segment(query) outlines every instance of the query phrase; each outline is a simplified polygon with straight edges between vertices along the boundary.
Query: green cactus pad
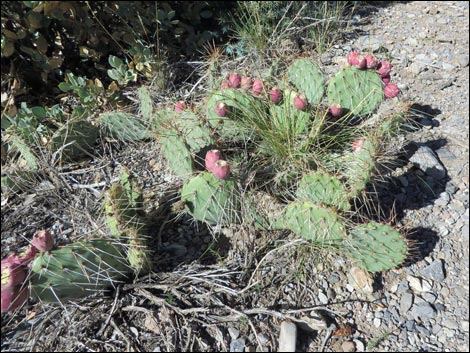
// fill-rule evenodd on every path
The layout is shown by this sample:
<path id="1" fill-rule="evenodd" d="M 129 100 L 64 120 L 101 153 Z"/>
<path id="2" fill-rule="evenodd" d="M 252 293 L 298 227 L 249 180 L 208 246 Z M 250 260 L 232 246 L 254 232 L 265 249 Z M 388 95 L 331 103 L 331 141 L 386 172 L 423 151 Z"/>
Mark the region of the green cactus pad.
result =
<path id="1" fill-rule="evenodd" d="M 186 111 L 181 114 L 180 119 L 176 123 L 178 127 L 183 134 L 188 145 L 193 152 L 198 152 L 199 150 L 212 144 L 213 142 L 210 129 L 201 123 L 201 121 L 197 115 L 190 111 Z"/>
<path id="2" fill-rule="evenodd" d="M 150 122 L 152 120 L 153 112 L 153 103 L 152 98 L 149 91 L 147 87 L 143 86 L 138 89 L 137 90 L 137 94 L 139 98 L 140 104 L 140 112 L 142 116 L 146 122 Z"/>
<path id="3" fill-rule="evenodd" d="M 229 179 L 222 180 L 215 178 L 210 172 L 205 172 L 190 179 L 183 187 L 181 193 L 181 199 L 186 202 L 186 210 L 199 220 L 211 224 L 227 224 L 240 222 L 240 203 L 238 189 L 234 181 Z"/>
<path id="4" fill-rule="evenodd" d="M 289 81 L 292 82 L 300 93 L 304 93 L 310 105 L 315 106 L 321 102 L 324 94 L 324 78 L 322 72 L 315 62 L 307 58 L 302 58 L 294 61 L 288 69 L 287 74 Z"/>
<path id="5" fill-rule="evenodd" d="M 354 115 L 360 116 L 372 113 L 377 109 L 384 99 L 383 92 L 383 85 L 380 76 L 376 73 L 372 71 L 362 70 L 353 67 L 349 67 L 340 71 L 330 80 L 327 93 L 329 105 L 338 104 L 344 109 L 348 110 Z"/>
<path id="6" fill-rule="evenodd" d="M 186 178 L 190 176 L 193 172 L 193 162 L 191 153 L 189 147 L 186 143 L 184 138 L 180 133 L 173 129 L 171 129 L 171 133 L 166 134 L 161 137 L 161 146 L 163 155 L 167 161 L 168 164 L 175 174 L 182 178 Z"/>
<path id="7" fill-rule="evenodd" d="M 296 196 L 298 199 L 305 200 L 315 203 L 319 203 L 343 211 L 347 211 L 350 209 L 350 205 L 348 201 L 348 195 L 344 186 L 336 177 L 320 171 L 316 171 L 306 175 L 302 178 L 297 189 Z"/>
<path id="8" fill-rule="evenodd" d="M 407 242 L 400 234 L 397 230 L 388 225 L 382 224 L 375 222 L 359 225 L 353 228 L 349 233 L 348 239 L 345 242 L 346 248 L 346 253 L 358 266 L 371 272 L 376 272 L 391 269 L 399 265 L 406 259 L 408 250 Z"/>
<path id="9" fill-rule="evenodd" d="M 100 115 L 99 120 L 99 124 L 105 128 L 105 132 L 111 137 L 120 141 L 140 141 L 149 138 L 151 135 L 148 124 L 137 117 L 131 114 L 120 112 L 108 112 Z"/>
<path id="10" fill-rule="evenodd" d="M 346 176 L 346 183 L 349 187 L 348 191 L 349 191 L 351 197 L 355 197 L 365 190 L 366 186 L 370 181 L 375 172 L 377 153 L 377 144 L 376 139 L 371 136 L 358 139 L 363 141 L 362 147 L 358 151 L 349 153 L 345 157 L 344 161 L 346 166 L 345 172 Z"/>
<path id="11" fill-rule="evenodd" d="M 95 240 L 88 242 L 78 242 L 47 252 L 42 253 L 34 259 L 31 269 L 30 282 L 31 294 L 34 298 L 44 302 L 61 303 L 68 299 L 78 299 L 97 292 L 107 291 L 113 286 L 113 282 L 125 280 L 132 272 L 126 259 L 123 247 L 108 240 Z"/>
<path id="12" fill-rule="evenodd" d="M 61 149 L 62 156 L 68 158 L 74 158 L 84 154 L 86 151 L 90 151 L 93 145 L 99 137 L 99 131 L 96 127 L 85 121 L 79 121 L 75 122 L 71 122 L 67 123 L 58 129 L 53 135 L 51 139 L 51 146 L 53 153 Z"/>
<path id="13" fill-rule="evenodd" d="M 343 223 L 338 215 L 332 210 L 312 203 L 307 201 L 298 201 L 288 205 L 282 218 L 284 224 L 284 228 L 289 229 L 299 235 L 306 239 L 322 245 L 328 244 L 329 245 L 339 244 L 344 239 L 346 232 Z"/>

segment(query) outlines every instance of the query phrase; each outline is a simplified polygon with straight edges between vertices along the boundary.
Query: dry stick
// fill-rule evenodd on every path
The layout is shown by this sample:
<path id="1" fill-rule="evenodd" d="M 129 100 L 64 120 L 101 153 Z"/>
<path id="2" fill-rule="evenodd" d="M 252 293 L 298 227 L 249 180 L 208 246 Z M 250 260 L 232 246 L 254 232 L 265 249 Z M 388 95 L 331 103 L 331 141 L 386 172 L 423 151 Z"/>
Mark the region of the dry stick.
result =
<path id="1" fill-rule="evenodd" d="M 122 336 L 125 341 L 127 345 L 127 352 L 131 352 L 131 351 L 135 352 L 139 352 L 132 344 L 130 340 L 128 338 L 122 331 L 118 326 L 114 320 L 115 319 L 111 319 L 110 323 L 111 325 L 116 331 L 118 333 Z M 131 346 L 132 348 L 134 350 L 131 350 Z"/>
<path id="2" fill-rule="evenodd" d="M 118 298 L 119 298 L 120 288 L 120 286 L 117 286 L 115 297 L 113 304 L 107 319 L 106 320 L 97 333 L 98 336 L 102 335 L 104 332 L 104 331 L 109 324 L 110 321 L 116 310 Z"/>

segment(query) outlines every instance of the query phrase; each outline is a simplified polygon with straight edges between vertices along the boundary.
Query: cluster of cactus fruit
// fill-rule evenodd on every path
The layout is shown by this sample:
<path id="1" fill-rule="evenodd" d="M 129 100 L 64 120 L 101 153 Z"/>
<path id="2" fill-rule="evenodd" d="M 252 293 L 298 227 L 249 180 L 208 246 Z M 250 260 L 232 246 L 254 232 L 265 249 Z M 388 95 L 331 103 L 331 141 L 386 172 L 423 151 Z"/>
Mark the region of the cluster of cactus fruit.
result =
<path id="1" fill-rule="evenodd" d="M 212 225 L 225 225 L 254 219 L 264 229 L 287 229 L 315 243 L 332 247 L 343 252 L 357 265 L 372 272 L 393 268 L 405 260 L 408 251 L 407 240 L 391 225 L 371 221 L 357 224 L 353 207 L 360 196 L 364 196 L 367 185 L 372 181 L 378 165 L 377 160 L 388 137 L 398 130 L 403 121 L 401 115 L 386 116 L 377 124 L 369 126 L 365 123 L 386 98 L 394 98 L 400 92 L 395 84 L 390 83 L 391 64 L 386 61 L 379 62 L 370 54 L 362 56 L 354 52 L 347 57 L 349 66 L 342 69 L 327 82 L 322 71 L 314 61 L 308 58 L 295 59 L 287 69 L 285 78 L 277 81 L 246 77 L 233 73 L 228 75 L 202 105 L 187 105 L 183 100 L 177 103 L 174 110 L 161 111 L 158 122 L 167 129 L 163 134 L 162 151 L 171 169 L 185 181 L 180 194 L 187 210 L 194 218 Z M 294 197 L 284 199 L 282 210 L 274 216 L 256 211 L 254 217 L 248 217 L 247 208 L 251 212 L 257 205 L 246 205 L 246 199 L 251 199 L 246 175 L 258 175 L 266 165 L 260 157 L 268 151 L 274 140 L 289 150 L 284 161 L 286 167 L 298 168 L 287 188 L 296 190 Z M 242 158 L 251 159 L 252 163 L 238 163 Z M 304 156 L 315 156 L 305 163 Z M 230 157 L 222 160 L 222 151 Z M 266 178 L 259 183 L 267 184 Z"/>
<path id="2" fill-rule="evenodd" d="M 97 292 L 104 292 L 114 287 L 115 283 L 124 281 L 136 275 L 150 271 L 151 263 L 144 230 L 144 221 L 141 215 L 142 204 L 142 196 L 134 180 L 127 172 L 123 172 L 119 180 L 106 193 L 104 206 L 111 239 L 99 238 L 76 242 L 54 248 L 54 236 L 46 230 L 37 231 L 26 251 L 19 255 L 13 254 L 4 259 L 1 266 L 2 276 L 1 292 L 2 298 L 2 312 L 14 311 L 23 305 L 30 295 L 36 300 L 52 303 L 63 303 L 67 300 L 81 298 Z"/>

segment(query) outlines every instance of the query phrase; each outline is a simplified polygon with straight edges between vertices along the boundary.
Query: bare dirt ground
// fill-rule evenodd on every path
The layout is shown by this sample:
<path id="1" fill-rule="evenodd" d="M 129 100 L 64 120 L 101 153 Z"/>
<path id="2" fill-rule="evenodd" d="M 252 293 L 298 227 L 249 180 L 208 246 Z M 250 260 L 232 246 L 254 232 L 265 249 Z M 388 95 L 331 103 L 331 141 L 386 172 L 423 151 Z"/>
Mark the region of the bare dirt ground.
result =
<path id="1" fill-rule="evenodd" d="M 288 232 L 261 232 L 245 227 L 211 230 L 189 218 L 175 218 L 171 208 L 173 193 L 180 183 L 165 166 L 157 141 L 124 147 L 104 145 L 98 149 L 99 158 L 81 165 L 68 165 L 34 183 L 35 189 L 28 194 L 2 196 L 2 258 L 15 248 L 25 246 L 37 228 L 53 229 L 58 242 L 67 242 L 101 231 L 104 222 L 100 206 L 102 192 L 119 173 L 122 165 L 139 175 L 139 182 L 146 190 L 146 210 L 153 223 L 150 233 L 156 248 L 154 273 L 131 283 L 119 285 L 108 297 L 100 296 L 59 306 L 31 302 L 15 315 L 2 314 L 2 351 L 277 351 L 280 323 L 287 320 L 296 323 L 298 330 L 297 351 L 469 351 L 469 219 L 468 194 L 469 172 L 469 13 L 468 2 L 398 2 L 364 8 L 354 19 L 346 40 L 318 59 L 331 70 L 351 50 L 368 51 L 391 58 L 394 65 L 392 79 L 402 90 L 401 100 L 409 103 L 415 124 L 413 132 L 397 142 L 402 148 L 394 168 L 376 188 L 378 200 L 393 216 L 397 225 L 406 228 L 414 246 L 413 256 L 402 267 L 374 276 L 362 276 L 351 270 L 349 263 L 335 254 L 318 251 Z"/>

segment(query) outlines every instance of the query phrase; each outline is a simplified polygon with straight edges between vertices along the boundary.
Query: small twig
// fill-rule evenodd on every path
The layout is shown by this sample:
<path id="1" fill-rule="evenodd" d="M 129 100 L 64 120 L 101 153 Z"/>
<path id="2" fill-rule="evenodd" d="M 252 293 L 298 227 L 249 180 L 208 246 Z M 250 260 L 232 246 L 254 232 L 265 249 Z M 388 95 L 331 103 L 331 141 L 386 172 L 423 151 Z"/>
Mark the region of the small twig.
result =
<path id="1" fill-rule="evenodd" d="M 115 294 L 115 298 L 111 309 L 107 319 L 106 320 L 101 327 L 97 333 L 98 336 L 101 336 L 104 332 L 104 331 L 109 324 L 110 321 L 116 310 L 118 298 L 119 298 L 120 290 L 120 286 L 117 286 L 117 288 Z"/>
<path id="2" fill-rule="evenodd" d="M 325 348 L 327 342 L 331 336 L 333 332 L 336 328 L 337 327 L 333 324 L 331 324 L 328 328 L 324 338 L 322 342 L 322 347 L 321 345 L 320 351 L 323 352 Z"/>

